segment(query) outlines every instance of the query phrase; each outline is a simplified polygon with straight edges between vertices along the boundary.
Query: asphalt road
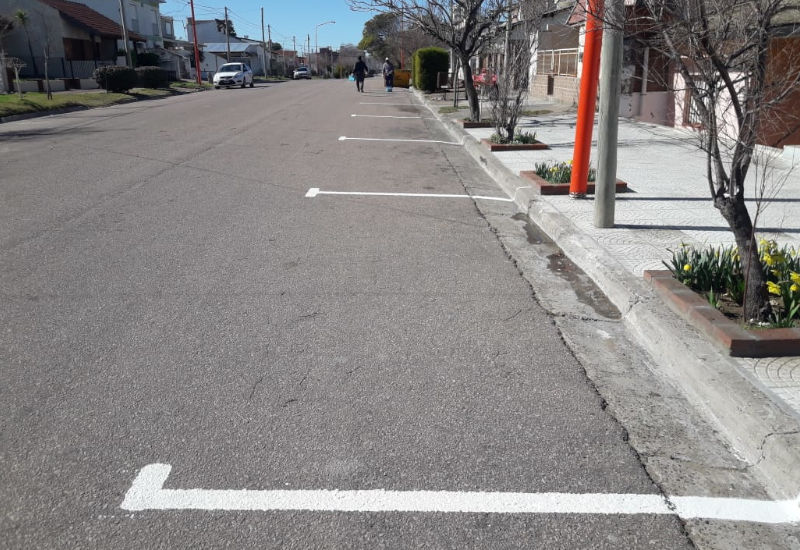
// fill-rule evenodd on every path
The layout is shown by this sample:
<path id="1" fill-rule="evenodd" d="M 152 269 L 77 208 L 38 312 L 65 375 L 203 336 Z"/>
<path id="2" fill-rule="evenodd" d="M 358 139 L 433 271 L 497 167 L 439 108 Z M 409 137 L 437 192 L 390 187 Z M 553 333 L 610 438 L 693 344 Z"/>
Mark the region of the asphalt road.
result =
<path id="1" fill-rule="evenodd" d="M 339 137 L 450 141 L 404 89 L 384 94 L 377 79 L 368 79 L 365 95 L 341 81 L 305 81 L 208 92 L 0 125 L 1 374 L 0 385 L 0 546 L 14 548 L 284 547 L 288 548 L 690 548 L 679 519 L 668 515 L 532 514 L 402 512 L 123 510 L 121 503 L 141 467 L 154 463 L 171 464 L 168 489 L 300 489 L 658 494 L 657 489 L 558 332 L 471 199 L 433 197 L 306 195 L 307 190 L 464 195 L 463 177 L 482 178 L 473 162 L 453 144 L 343 140 Z M 352 114 L 424 118 L 369 118 Z"/>

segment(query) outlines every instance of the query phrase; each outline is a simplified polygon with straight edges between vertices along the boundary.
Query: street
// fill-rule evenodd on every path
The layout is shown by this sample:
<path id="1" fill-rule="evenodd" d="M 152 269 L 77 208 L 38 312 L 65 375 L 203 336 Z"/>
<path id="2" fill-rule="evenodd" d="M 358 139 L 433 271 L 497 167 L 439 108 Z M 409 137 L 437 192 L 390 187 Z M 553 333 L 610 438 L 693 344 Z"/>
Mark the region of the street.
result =
<path id="1" fill-rule="evenodd" d="M 0 540 L 9 548 L 173 548 L 177 547 L 300 548 L 692 548 L 680 519 L 661 504 L 660 492 L 553 322 L 475 204 L 484 201 L 510 220 L 514 207 L 406 89 L 386 94 L 373 77 L 360 95 L 349 81 L 298 81 L 200 93 L 0 125 L 2 270 L 0 422 Z M 538 503 L 535 510 L 483 499 L 486 493 L 581 495 L 578 505 Z M 198 489 L 153 500 L 128 493 L 141 471 L 153 464 L 166 489 Z M 632 496 L 653 508 L 622 508 L 606 495 Z M 467 196 L 466 184 L 485 186 L 480 199 Z M 277 492 L 290 504 L 263 504 Z M 374 491 L 368 500 L 348 497 L 355 491 Z"/>

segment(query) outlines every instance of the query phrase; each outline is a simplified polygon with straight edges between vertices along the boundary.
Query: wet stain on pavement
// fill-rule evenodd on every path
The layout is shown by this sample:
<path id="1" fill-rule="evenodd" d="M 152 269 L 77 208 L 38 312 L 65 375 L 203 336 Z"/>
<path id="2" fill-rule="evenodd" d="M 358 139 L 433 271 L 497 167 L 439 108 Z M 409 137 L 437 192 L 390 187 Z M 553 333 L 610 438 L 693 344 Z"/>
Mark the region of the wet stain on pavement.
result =
<path id="1" fill-rule="evenodd" d="M 548 263 L 548 269 L 553 273 L 570 284 L 579 302 L 591 307 L 598 314 L 609 319 L 618 319 L 622 317 L 619 311 L 589 277 L 560 251 L 549 237 L 540 229 L 530 221 L 525 213 L 516 213 L 511 219 L 524 222 L 524 229 L 529 243 L 535 245 L 542 245 L 552 252 L 547 255 Z"/>

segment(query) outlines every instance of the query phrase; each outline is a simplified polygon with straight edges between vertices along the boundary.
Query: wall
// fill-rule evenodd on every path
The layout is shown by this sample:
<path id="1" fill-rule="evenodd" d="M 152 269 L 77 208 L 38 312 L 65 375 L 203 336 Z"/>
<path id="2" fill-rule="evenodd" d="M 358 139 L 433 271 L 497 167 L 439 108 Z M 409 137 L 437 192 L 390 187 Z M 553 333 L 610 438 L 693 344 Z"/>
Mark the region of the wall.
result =
<path id="1" fill-rule="evenodd" d="M 7 14 L 13 14 L 17 9 L 24 8 L 30 18 L 28 29 L 32 48 L 36 57 L 43 56 L 44 38 L 48 33 L 51 37 L 50 52 L 50 57 L 64 57 L 64 51 L 62 37 L 68 32 L 67 36 L 77 38 L 89 37 L 87 35 L 77 36 L 63 21 L 58 11 L 38 2 L 31 2 L 24 0 L 0 0 L 0 13 Z M 14 29 L 4 40 L 4 48 L 7 55 L 17 57 L 30 58 L 27 39 L 24 29 L 16 24 Z"/>
<path id="2" fill-rule="evenodd" d="M 163 42 L 160 36 L 159 26 L 160 22 L 159 2 L 155 0 L 125 0 L 126 20 L 128 32 L 135 32 L 147 38 L 147 48 L 152 48 L 156 46 L 163 47 Z M 87 6 L 119 24 L 121 20 L 119 9 L 119 2 L 115 0 L 70 0 Z"/>
<path id="3" fill-rule="evenodd" d="M 800 145 L 800 87 L 795 85 L 793 90 L 772 110 L 765 112 L 764 119 L 759 129 L 759 143 L 773 147 L 783 147 L 787 145 Z M 788 83 L 800 76 L 800 38 L 796 37 L 776 38 L 770 42 L 767 69 L 768 78 L 774 83 L 775 93 L 780 93 L 784 91 Z"/>
<path id="4" fill-rule="evenodd" d="M 580 79 L 576 77 L 562 76 L 555 75 L 554 79 L 553 98 L 559 102 L 571 104 L 577 104 L 579 88 L 579 83 Z"/>

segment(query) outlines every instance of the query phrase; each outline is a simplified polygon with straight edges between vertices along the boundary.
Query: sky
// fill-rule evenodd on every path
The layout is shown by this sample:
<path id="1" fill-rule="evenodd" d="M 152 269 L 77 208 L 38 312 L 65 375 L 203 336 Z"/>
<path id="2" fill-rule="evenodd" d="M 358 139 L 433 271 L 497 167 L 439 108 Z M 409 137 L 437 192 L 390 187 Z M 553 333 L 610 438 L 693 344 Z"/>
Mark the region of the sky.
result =
<path id="1" fill-rule="evenodd" d="M 310 35 L 311 49 L 315 47 L 315 28 L 317 24 L 333 20 L 336 24 L 326 24 L 318 28 L 318 44 L 320 48 L 330 46 L 337 50 L 341 44 L 356 44 L 361 40 L 364 23 L 374 15 L 363 12 L 354 12 L 349 9 L 345 0 L 194 0 L 195 14 L 198 19 L 224 19 L 224 6 L 228 7 L 229 17 L 233 22 L 237 36 L 246 36 L 257 40 L 261 40 L 261 7 L 264 7 L 264 23 L 271 26 L 272 42 L 279 42 L 287 49 L 293 49 L 291 37 L 296 36 L 297 49 L 302 51 L 307 36 Z M 160 7 L 161 14 L 175 18 L 175 33 L 177 37 L 185 39 L 187 35 L 185 29 L 186 19 L 192 16 L 188 0 L 167 0 Z"/>

